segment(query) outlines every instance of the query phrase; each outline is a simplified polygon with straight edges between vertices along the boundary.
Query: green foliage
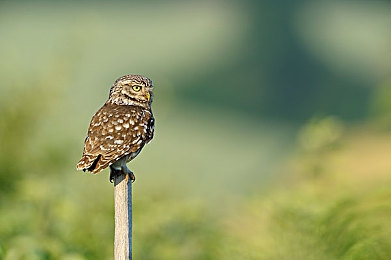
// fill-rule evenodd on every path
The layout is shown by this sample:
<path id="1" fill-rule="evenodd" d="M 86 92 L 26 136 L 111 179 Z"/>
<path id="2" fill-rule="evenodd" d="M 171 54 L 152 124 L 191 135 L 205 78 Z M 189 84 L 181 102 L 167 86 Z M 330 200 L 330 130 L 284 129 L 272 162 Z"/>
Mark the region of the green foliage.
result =
<path id="1" fill-rule="evenodd" d="M 200 203 L 180 199 L 172 194 L 166 194 L 152 201 L 136 201 L 142 208 L 136 207 L 138 214 L 135 215 L 135 258 L 146 259 L 218 259 L 218 248 L 222 247 L 223 232 L 218 219 L 212 216 L 205 206 Z"/>
<path id="2" fill-rule="evenodd" d="M 22 164 L 24 161 L 23 159 L 26 155 L 26 144 L 34 133 L 36 123 L 39 118 L 45 104 L 45 97 L 41 88 L 37 84 L 25 89 L 21 90 L 19 86 L 12 86 L 14 93 L 2 97 L 0 101 L 0 144 L 0 196 L 5 195 L 2 193 L 7 193 L 13 191 L 15 186 L 15 182 L 19 179 L 14 176 L 21 176 L 23 169 Z M 41 99 L 42 102 L 36 102 L 37 99 Z"/>
<path id="3" fill-rule="evenodd" d="M 275 215 L 275 220 L 272 224 L 279 228 L 278 233 L 289 233 L 283 237 L 288 239 L 279 242 L 281 247 L 287 247 L 285 255 L 293 254 L 291 247 L 300 252 L 300 254 L 307 260 L 309 255 L 313 259 L 387 259 L 391 252 L 390 247 L 391 242 L 387 237 L 387 233 L 391 230 L 386 225 L 386 220 L 391 212 L 391 208 L 387 203 L 391 197 L 391 190 L 381 192 L 378 195 L 376 190 L 373 190 L 365 194 L 351 194 L 346 198 L 343 196 L 333 200 L 327 200 L 327 198 L 315 199 L 309 199 L 305 204 L 299 205 L 285 205 L 281 208 L 276 210 Z M 312 194 L 305 194 L 309 197 Z"/>
<path id="4" fill-rule="evenodd" d="M 301 146 L 294 158 L 300 162 L 307 162 L 309 154 L 316 155 L 316 161 L 323 170 L 316 178 L 309 178 L 314 170 L 310 167 L 300 168 L 295 182 L 272 189 L 265 195 L 255 192 L 252 197 L 245 196 L 239 197 L 225 195 L 216 200 L 209 196 L 188 196 L 191 185 L 174 180 L 158 182 L 141 177 L 143 181 L 135 182 L 134 215 L 134 256 L 139 259 L 377 259 L 386 259 L 391 253 L 391 241 L 388 235 L 391 231 L 388 224 L 391 213 L 389 202 L 391 198 L 390 179 L 372 174 L 370 186 L 364 177 L 347 172 L 341 181 L 338 168 L 332 168 L 330 162 L 337 151 L 341 154 L 350 154 L 348 142 L 355 143 L 364 141 L 360 135 L 347 141 L 340 122 L 332 117 L 313 121 L 303 128 L 299 140 L 310 141 L 317 145 Z M 62 142 L 49 144 L 42 142 L 38 148 L 43 150 L 37 154 L 27 139 L 39 135 L 39 130 L 35 134 L 30 123 L 28 135 L 22 126 L 15 129 L 24 141 L 26 149 L 22 160 L 17 156 L 18 150 L 9 143 L 8 164 L 20 167 L 19 171 L 11 171 L 6 174 L 19 174 L 18 178 L 12 179 L 12 189 L 4 190 L 0 207 L 0 257 L 5 260 L 22 259 L 111 259 L 113 250 L 113 208 L 112 187 L 108 182 L 106 174 L 91 175 L 82 173 L 74 174 L 73 148 Z M 10 125 L 12 121 L 23 118 L 23 122 L 36 122 L 47 113 L 39 107 L 32 109 L 22 106 L 16 116 L 3 117 L 3 125 Z M 18 142 L 10 132 L 8 141 Z M 33 158 L 37 158 L 39 163 L 26 163 Z M 168 169 L 162 169 L 162 174 L 169 176 Z M 184 180 L 191 180 L 195 183 L 191 176 L 185 176 Z M 335 150 L 336 144 L 343 142 L 339 149 Z M 145 182 L 156 183 L 147 188 Z M 289 166 L 288 170 L 294 174 L 294 167 Z M 185 189 L 172 188 L 179 185 Z M 6 126 L 1 131 L 10 131 Z"/>
<path id="5" fill-rule="evenodd" d="M 391 213 L 389 202 L 391 198 L 391 189 L 387 188 L 379 190 L 378 186 L 363 190 L 355 191 L 351 186 L 344 189 L 336 182 L 325 179 L 321 181 L 312 179 L 297 184 L 288 191 L 276 191 L 263 198 L 258 197 L 249 203 L 247 208 L 233 218 L 232 223 L 247 223 L 237 232 L 230 224 L 230 230 L 236 238 L 238 250 L 230 254 L 231 259 L 356 259 L 388 259 L 391 252 L 391 240 L 388 235 L 391 230 L 388 224 Z M 249 256 L 247 252 L 253 252 Z"/>
<path id="6" fill-rule="evenodd" d="M 335 117 L 329 116 L 322 118 L 315 118 L 309 121 L 300 131 L 298 137 L 298 145 L 300 156 L 300 161 L 307 169 L 305 172 L 310 175 L 316 177 L 324 172 L 323 165 L 329 154 L 336 150 L 340 145 L 343 134 L 344 126 L 342 122 Z"/>
<path id="7" fill-rule="evenodd" d="M 372 113 L 378 125 L 380 125 L 382 128 L 389 129 L 391 128 L 391 83 L 389 79 L 388 81 L 384 82 L 375 92 L 374 96 L 372 100 Z"/>

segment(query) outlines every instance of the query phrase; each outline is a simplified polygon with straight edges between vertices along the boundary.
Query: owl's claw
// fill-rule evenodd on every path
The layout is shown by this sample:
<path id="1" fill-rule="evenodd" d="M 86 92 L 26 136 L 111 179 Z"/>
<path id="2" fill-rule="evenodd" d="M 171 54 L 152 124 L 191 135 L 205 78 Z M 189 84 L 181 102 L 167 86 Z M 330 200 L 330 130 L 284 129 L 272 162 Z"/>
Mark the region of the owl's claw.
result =
<path id="1" fill-rule="evenodd" d="M 110 171 L 110 175 L 109 177 L 110 183 L 113 183 L 116 175 L 118 175 L 118 171 L 114 169 L 111 168 Z"/>
<path id="2" fill-rule="evenodd" d="M 135 175 L 132 173 L 134 172 L 132 172 L 128 169 L 127 173 L 125 177 L 125 178 L 127 181 L 128 183 L 129 179 L 131 179 L 132 183 L 135 181 Z"/>

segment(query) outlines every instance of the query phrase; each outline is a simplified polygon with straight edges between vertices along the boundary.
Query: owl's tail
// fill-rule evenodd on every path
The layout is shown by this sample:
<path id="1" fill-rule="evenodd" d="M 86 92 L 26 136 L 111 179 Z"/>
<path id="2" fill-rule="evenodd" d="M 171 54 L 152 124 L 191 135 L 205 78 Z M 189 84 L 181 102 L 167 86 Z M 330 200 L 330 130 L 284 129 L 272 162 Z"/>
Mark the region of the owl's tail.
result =
<path id="1" fill-rule="evenodd" d="M 110 162 L 108 160 L 104 160 L 104 158 L 100 154 L 97 156 L 85 154 L 83 156 L 76 166 L 76 169 L 85 171 L 87 170 L 91 172 L 96 174 L 104 169 L 108 166 Z"/>
<path id="2" fill-rule="evenodd" d="M 77 163 L 76 168 L 77 170 L 81 170 L 85 171 L 87 170 L 93 165 L 97 158 L 95 157 L 84 154 L 83 155 L 79 162 Z"/>

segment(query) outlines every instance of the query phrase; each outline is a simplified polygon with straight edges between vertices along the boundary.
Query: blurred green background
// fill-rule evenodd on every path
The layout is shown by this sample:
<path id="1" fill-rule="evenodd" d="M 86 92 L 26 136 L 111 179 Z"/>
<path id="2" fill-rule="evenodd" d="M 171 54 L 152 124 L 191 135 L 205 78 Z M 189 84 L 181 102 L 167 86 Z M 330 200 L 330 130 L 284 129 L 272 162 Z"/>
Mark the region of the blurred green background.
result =
<path id="1" fill-rule="evenodd" d="M 0 259 L 113 259 L 113 186 L 109 181 L 107 170 L 97 175 L 76 172 L 75 165 L 82 155 L 83 143 L 91 116 L 102 106 L 115 79 L 126 74 L 142 74 L 152 79 L 155 86 L 154 112 L 156 119 L 156 137 L 130 165 L 138 180 L 133 184 L 134 259 L 388 259 L 391 255 L 391 59 L 391 3 L 387 1 L 172 1 L 107 2 L 91 1 L 76 2 L 0 1 Z"/>

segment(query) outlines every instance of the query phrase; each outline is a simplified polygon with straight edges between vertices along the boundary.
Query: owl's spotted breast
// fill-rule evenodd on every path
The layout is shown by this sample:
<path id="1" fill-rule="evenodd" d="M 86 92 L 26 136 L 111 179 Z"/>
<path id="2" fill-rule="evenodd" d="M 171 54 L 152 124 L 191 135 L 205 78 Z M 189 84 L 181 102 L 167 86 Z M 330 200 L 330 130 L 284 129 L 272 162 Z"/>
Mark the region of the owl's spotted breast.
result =
<path id="1" fill-rule="evenodd" d="M 85 142 L 84 156 L 89 158 L 85 164 L 78 165 L 79 169 L 86 169 L 94 173 L 97 173 L 110 165 L 123 156 L 139 151 L 147 143 L 153 138 L 153 128 L 151 124 L 154 120 L 151 112 L 136 106 L 120 106 L 107 103 L 93 117 L 88 132 L 88 136 Z M 98 160 L 93 166 L 93 163 L 97 158 Z M 83 157 L 81 162 L 84 162 Z"/>

